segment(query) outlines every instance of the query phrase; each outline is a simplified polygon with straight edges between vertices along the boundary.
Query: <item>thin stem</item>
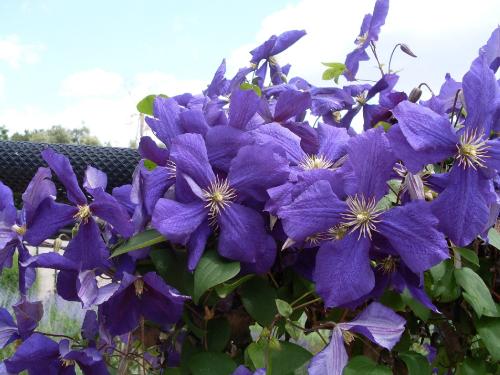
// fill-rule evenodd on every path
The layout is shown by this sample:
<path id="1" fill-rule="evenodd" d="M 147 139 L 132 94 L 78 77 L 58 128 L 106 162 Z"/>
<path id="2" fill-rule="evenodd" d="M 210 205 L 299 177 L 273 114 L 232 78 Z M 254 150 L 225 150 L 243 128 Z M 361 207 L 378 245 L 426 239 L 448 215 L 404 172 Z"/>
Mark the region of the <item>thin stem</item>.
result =
<path id="1" fill-rule="evenodd" d="M 268 275 L 272 282 L 274 286 L 278 289 L 279 289 L 279 285 L 275 279 L 271 272 L 268 272 Z"/>
<path id="2" fill-rule="evenodd" d="M 419 84 L 418 88 L 422 88 L 420 87 L 424 86 L 430 91 L 433 96 L 435 96 L 434 92 L 433 91 L 427 83 L 423 82 L 424 83 Z"/>
<path id="3" fill-rule="evenodd" d="M 388 71 L 390 75 L 391 72 L 391 64 L 393 56 L 396 50 L 400 45 L 401 47 L 401 44 L 399 43 L 395 45 L 391 53 L 388 65 Z"/>
<path id="4" fill-rule="evenodd" d="M 141 371 L 142 375 L 144 375 L 146 374 L 145 370 L 146 366 L 145 361 L 145 336 L 144 322 L 144 318 L 142 315 L 140 319 L 141 339 L 142 361 L 142 366 Z"/>
<path id="5" fill-rule="evenodd" d="M 461 89 L 458 89 L 456 93 L 454 99 L 452 110 L 452 112 L 450 118 L 450 122 L 453 122 L 453 118 L 455 114 L 456 106 L 459 94 L 460 94 Z"/>
<path id="6" fill-rule="evenodd" d="M 462 105 L 460 109 L 460 110 L 456 117 L 454 125 L 454 127 L 456 127 L 458 123 L 460 117 L 462 113 L 464 107 Z"/>
<path id="7" fill-rule="evenodd" d="M 305 293 L 299 297 L 294 301 L 291 304 L 292 307 L 294 305 L 306 297 L 312 294 L 313 292 L 314 291 L 309 291 Z"/>
<path id="8" fill-rule="evenodd" d="M 380 61 L 376 52 L 376 48 L 373 42 L 370 42 L 370 47 L 374 56 L 376 60 L 378 65 L 378 69 L 380 70 L 382 77 L 383 78 L 385 74 L 382 68 L 382 65 Z"/>
<path id="9" fill-rule="evenodd" d="M 38 333 L 47 336 L 55 337 L 66 338 L 73 341 L 79 341 L 74 338 L 66 335 L 60 334 L 47 333 L 45 332 L 39 331 L 35 331 L 35 333 Z"/>
<path id="10" fill-rule="evenodd" d="M 312 300 L 297 306 L 293 308 L 294 311 L 307 306 L 320 301 L 323 299 L 318 297 Z"/>

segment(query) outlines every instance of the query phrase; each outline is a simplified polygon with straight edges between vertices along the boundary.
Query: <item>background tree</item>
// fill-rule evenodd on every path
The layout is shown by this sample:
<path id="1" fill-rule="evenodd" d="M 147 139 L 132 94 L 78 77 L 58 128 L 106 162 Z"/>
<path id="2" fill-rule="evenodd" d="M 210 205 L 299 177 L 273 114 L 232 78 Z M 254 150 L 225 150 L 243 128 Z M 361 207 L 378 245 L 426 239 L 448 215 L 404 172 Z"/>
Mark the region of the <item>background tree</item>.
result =
<path id="1" fill-rule="evenodd" d="M 24 133 L 15 132 L 10 138 L 13 141 L 27 141 L 49 143 L 74 144 L 79 144 L 100 146 L 102 144 L 96 136 L 90 134 L 90 131 L 88 127 L 84 126 L 74 129 L 67 129 L 59 125 L 55 125 L 48 129 L 44 129 L 24 130 Z M 5 127 L 0 127 L 0 139 L 9 139 L 6 131 Z M 5 130 L 5 135 L 2 131 Z"/>

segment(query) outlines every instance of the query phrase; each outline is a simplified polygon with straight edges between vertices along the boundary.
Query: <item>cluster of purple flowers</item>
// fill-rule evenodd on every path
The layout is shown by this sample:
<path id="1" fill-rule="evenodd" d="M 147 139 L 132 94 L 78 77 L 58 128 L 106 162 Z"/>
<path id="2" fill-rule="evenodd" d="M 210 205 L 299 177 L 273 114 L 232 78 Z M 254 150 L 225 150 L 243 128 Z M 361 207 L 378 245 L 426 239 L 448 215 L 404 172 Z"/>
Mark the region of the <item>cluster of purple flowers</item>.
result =
<path id="1" fill-rule="evenodd" d="M 130 335 L 145 319 L 167 330 L 179 321 L 188 297 L 171 287 L 155 272 L 139 273 L 138 261 L 148 258 L 149 247 L 110 259 L 111 251 L 125 239 L 153 227 L 170 242 L 187 249 L 187 272 L 194 272 L 211 238 L 215 238 L 218 255 L 241 264 L 240 275 L 273 272 L 278 267 L 288 267 L 313 282 L 326 308 L 345 307 L 352 309 L 379 298 L 386 289 L 409 290 L 412 296 L 433 311 L 438 311 L 423 289 L 423 273 L 449 257 L 449 246 L 463 246 L 486 234 L 499 215 L 500 127 L 500 86 L 495 74 L 500 64 L 500 28 L 496 29 L 460 83 L 447 76 L 439 94 L 420 102 L 418 89 L 410 95 L 394 89 L 399 76 L 388 70 L 372 85 L 355 82 L 360 61 L 368 60 L 367 48 L 373 48 L 388 11 L 388 0 L 377 0 L 373 14 L 366 15 L 354 51 L 348 54 L 342 74 L 350 83 L 342 87 L 317 87 L 298 77 L 288 79 L 290 65 L 280 66 L 275 57 L 305 35 L 305 31 L 291 31 L 273 37 L 251 51 L 251 66 L 240 70 L 232 79 L 226 79 L 224 60 L 204 93 L 155 98 L 153 116 L 145 118 L 162 147 L 149 137 L 143 137 L 138 148 L 142 158 L 131 183 L 106 192 L 106 174 L 90 166 L 86 171 L 82 190 L 67 158 L 47 148 L 42 155 L 49 167 L 40 169 L 22 197 L 23 209 L 17 211 L 10 188 L 0 183 L 0 268 L 11 266 L 14 252 L 18 251 L 21 298 L 14 308 L 16 323 L 7 310 L 0 310 L 0 345 L 20 340 L 16 353 L 2 364 L 4 373 L 15 374 L 27 369 L 30 374 L 71 374 L 77 364 L 85 374 L 108 374 L 104 358 L 115 349 L 116 338 L 131 340 Z M 332 332 L 330 344 L 310 361 L 309 374 L 340 374 L 348 359 L 343 344 L 350 330 L 363 334 L 378 345 L 391 349 L 404 331 L 404 318 L 374 301 L 354 321 L 338 323 Z M 35 330 L 41 315 L 39 303 L 27 300 L 36 267 L 57 269 L 57 293 L 66 300 L 80 302 L 87 313 L 82 329 L 84 346 L 73 347 L 67 338 L 57 342 Z M 62 255 L 57 252 L 31 256 L 26 245 L 37 246 L 70 225 L 74 233 Z M 57 202 L 52 172 L 66 189 L 66 203 Z M 351 125 L 355 117 L 363 116 L 363 130 L 359 135 Z M 241 366 L 236 374 L 251 373 Z M 376 97 L 378 103 L 366 103 Z"/>

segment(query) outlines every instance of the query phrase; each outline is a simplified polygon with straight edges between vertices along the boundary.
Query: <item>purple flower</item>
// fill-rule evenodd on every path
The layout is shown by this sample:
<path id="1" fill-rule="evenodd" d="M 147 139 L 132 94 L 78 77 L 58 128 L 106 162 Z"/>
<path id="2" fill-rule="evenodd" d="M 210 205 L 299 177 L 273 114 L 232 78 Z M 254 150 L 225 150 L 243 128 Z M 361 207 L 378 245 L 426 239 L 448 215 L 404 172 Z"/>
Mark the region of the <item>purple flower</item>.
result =
<path id="1" fill-rule="evenodd" d="M 176 323 L 180 319 L 183 309 L 184 302 L 190 297 L 181 295 L 178 291 L 166 284 L 163 279 L 153 272 L 149 272 L 143 276 L 135 276 L 125 273 L 118 289 L 113 296 L 99 307 L 101 313 L 104 318 L 104 325 L 112 335 L 120 335 L 134 330 L 138 326 L 141 316 L 163 326 Z"/>
<path id="2" fill-rule="evenodd" d="M 344 368 L 348 361 L 348 356 L 343 343 L 349 344 L 354 338 L 351 332 L 361 334 L 366 337 L 371 341 L 389 350 L 391 350 L 399 340 L 405 328 L 405 320 L 390 309 L 376 302 L 373 302 L 351 322 L 341 323 L 336 324 L 331 336 L 329 344 L 319 353 L 313 357 L 309 366 L 308 371 L 310 375 L 341 375 Z"/>
<path id="3" fill-rule="evenodd" d="M 354 81 L 359 68 L 359 62 L 369 60 L 369 56 L 366 52 L 366 48 L 373 42 L 378 40 L 381 27 L 384 25 L 386 17 L 388 13 L 389 5 L 389 0 L 377 0 L 374 9 L 373 14 L 366 14 L 362 23 L 359 35 L 356 39 L 355 42 L 357 46 L 352 52 L 347 55 L 345 63 L 346 67 L 346 70 L 343 75 L 350 81 Z"/>

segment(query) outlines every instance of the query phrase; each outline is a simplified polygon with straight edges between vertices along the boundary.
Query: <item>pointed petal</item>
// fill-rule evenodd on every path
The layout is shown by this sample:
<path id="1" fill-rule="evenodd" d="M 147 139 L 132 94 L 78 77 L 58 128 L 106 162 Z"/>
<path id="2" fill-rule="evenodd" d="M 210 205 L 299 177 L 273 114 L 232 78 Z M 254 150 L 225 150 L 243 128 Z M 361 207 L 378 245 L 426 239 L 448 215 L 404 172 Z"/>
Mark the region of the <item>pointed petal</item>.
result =
<path id="1" fill-rule="evenodd" d="M 281 94 L 280 94 L 276 103 L 274 115 L 274 121 L 279 122 L 285 121 L 293 117 L 301 114 L 311 106 L 311 98 L 310 93 L 296 90 L 284 90 Z"/>
<path id="2" fill-rule="evenodd" d="M 343 370 L 348 361 L 348 356 L 345 349 L 343 337 L 341 329 L 336 327 L 332 332 L 329 344 L 320 352 L 313 357 L 308 368 L 308 375 L 342 375 Z"/>
<path id="3" fill-rule="evenodd" d="M 93 195 L 93 191 L 96 189 L 100 189 L 105 190 L 107 186 L 107 175 L 102 171 L 98 169 L 91 166 L 88 166 L 85 172 L 85 174 L 83 186 L 89 193 Z"/>
<path id="4" fill-rule="evenodd" d="M 485 164 L 489 167 L 496 170 L 499 174 L 500 172 L 500 138 L 498 138 L 491 140 L 487 141 L 487 145 L 489 148 L 487 152 L 488 157 Z"/>
<path id="5" fill-rule="evenodd" d="M 306 34 L 306 30 L 290 30 L 278 35 L 272 48 L 269 54 L 273 56 L 282 52 L 288 48 L 295 43 Z"/>
<path id="6" fill-rule="evenodd" d="M 31 257 L 21 264 L 23 267 L 27 267 L 46 268 L 60 270 L 77 270 L 79 265 L 72 260 L 66 257 L 55 252 L 50 252 L 37 255 Z"/>
<path id="7" fill-rule="evenodd" d="M 373 288 L 375 284 L 375 279 L 368 254 L 370 243 L 368 239 L 361 237 L 358 241 L 358 233 L 347 234 L 343 239 L 324 243 L 319 249 L 316 260 L 316 267 L 314 273 L 314 279 L 316 286 L 317 293 L 322 297 L 327 307 L 334 307 L 349 303 L 370 292 Z"/>
<path id="8" fill-rule="evenodd" d="M 24 339 L 25 339 L 31 335 L 38 325 L 43 316 L 43 305 L 41 301 L 31 302 L 23 300 L 13 306 L 13 310 L 16 317 L 19 335 Z"/>
<path id="9" fill-rule="evenodd" d="M 188 270 L 193 272 L 197 265 L 205 249 L 207 241 L 212 231 L 207 221 L 205 219 L 199 226 L 191 235 L 187 244 L 187 247 L 189 251 L 188 258 Z"/>
<path id="10" fill-rule="evenodd" d="M 152 130 L 153 134 L 169 148 L 173 139 L 178 135 L 182 133 L 179 120 L 179 106 L 176 100 L 172 98 L 166 98 L 157 96 L 154 101 L 154 106 L 153 110 L 155 118 L 146 117 L 146 122 Z"/>
<path id="11" fill-rule="evenodd" d="M 211 98 L 216 97 L 224 93 L 227 85 L 227 81 L 224 77 L 226 70 L 226 61 L 224 58 L 215 73 L 213 78 L 206 91 L 206 95 Z"/>
<path id="12" fill-rule="evenodd" d="M 0 308 L 0 348 L 3 349 L 7 345 L 18 337 L 17 332 L 17 327 L 13 319 L 8 310 L 4 308 Z"/>
<path id="13" fill-rule="evenodd" d="M 479 173 L 471 168 L 464 169 L 456 165 L 450 173 L 449 182 L 447 186 L 432 203 L 432 210 L 434 214 L 439 220 L 438 229 L 442 231 L 455 244 L 459 246 L 465 246 L 474 240 L 474 238 L 484 230 L 488 222 L 489 214 L 489 205 L 496 199 L 490 189 L 490 181 L 481 176 Z"/>
<path id="14" fill-rule="evenodd" d="M 375 343 L 389 350 L 391 350 L 398 341 L 405 329 L 406 321 L 391 309 L 377 302 L 373 302 L 352 321 L 347 323 L 340 323 L 338 326 L 343 329 L 347 329 L 362 334 Z"/>
<path id="15" fill-rule="evenodd" d="M 190 109 L 180 113 L 180 121 L 183 128 L 186 133 L 196 133 L 200 134 L 204 136 L 208 132 L 209 126 L 202 111 L 199 109 Z"/>
<path id="16" fill-rule="evenodd" d="M 251 132 L 251 134 L 256 144 L 263 145 L 270 143 L 282 149 L 286 153 L 287 159 L 296 164 L 300 163 L 306 155 L 300 145 L 300 138 L 289 130 L 277 123 L 270 123 L 258 127 L 258 128 Z"/>
<path id="17" fill-rule="evenodd" d="M 150 160 L 157 164 L 162 166 L 165 165 L 168 160 L 169 156 L 169 152 L 167 149 L 159 147 L 156 143 L 151 137 L 147 136 L 143 136 L 140 140 L 138 148 L 138 151 L 142 158 Z"/>
<path id="18" fill-rule="evenodd" d="M 19 373 L 27 369 L 36 368 L 39 374 L 45 373 L 48 374 L 53 373 L 55 369 L 51 366 L 51 362 L 58 360 L 59 352 L 59 345 L 54 341 L 41 334 L 35 333 L 22 343 L 17 349 L 15 354 L 9 359 L 4 362 L 9 373 Z"/>
<path id="19" fill-rule="evenodd" d="M 289 205 L 283 207 L 278 211 L 278 215 L 282 220 L 283 227 L 286 234 L 295 241 L 304 241 L 306 237 L 326 231 L 340 222 L 342 213 L 346 212 L 346 204 L 338 199 L 333 192 L 329 183 L 325 181 L 318 181 L 309 187 Z"/>
<path id="20" fill-rule="evenodd" d="M 35 175 L 30 182 L 22 196 L 24 210 L 26 214 L 26 221 L 29 226 L 36 209 L 43 200 L 48 197 L 56 197 L 56 189 L 54 184 L 51 179 L 52 175 L 49 168 L 40 167 Z"/>
<path id="21" fill-rule="evenodd" d="M 25 235 L 24 238 L 27 242 L 34 246 L 38 245 L 58 232 L 62 228 L 71 224 L 75 221 L 74 216 L 77 212 L 79 210 L 75 207 L 64 204 L 57 203 L 51 198 L 46 198 L 39 206 L 32 218 L 32 222 Z"/>
<path id="22" fill-rule="evenodd" d="M 260 99 L 258 95 L 252 90 L 244 90 L 238 89 L 233 91 L 230 98 L 229 115 L 229 126 L 239 129 L 244 129 L 259 107 Z"/>
<path id="23" fill-rule="evenodd" d="M 94 192 L 94 200 L 90 205 L 90 209 L 92 214 L 100 218 L 112 226 L 119 234 L 125 238 L 130 237 L 134 231 L 134 226 L 125 207 L 120 204 L 113 196 L 100 189 L 96 189 Z"/>
<path id="24" fill-rule="evenodd" d="M 337 128 L 329 125 L 320 124 L 317 129 L 319 141 L 319 145 L 318 154 L 323 155 L 327 158 L 332 161 L 336 161 L 347 152 L 347 144 L 350 137 L 345 129 L 341 128 Z"/>
<path id="25" fill-rule="evenodd" d="M 92 218 L 86 223 L 81 223 L 76 235 L 69 243 L 64 252 L 64 256 L 79 265 L 80 270 L 89 270 L 106 267 L 109 263 L 108 259 L 109 255 L 109 252 L 103 240 L 98 226 Z"/>
<path id="26" fill-rule="evenodd" d="M 431 208 L 429 203 L 422 201 L 414 201 L 402 206 L 395 207 L 385 212 L 380 218 L 381 222 L 377 225 L 377 229 L 390 243 L 399 254 L 407 267 L 416 273 L 422 272 L 429 269 L 443 260 L 449 257 L 448 250 L 448 246 L 444 235 L 436 229 L 438 222 L 436 218 L 431 212 Z"/>
<path id="27" fill-rule="evenodd" d="M 206 136 L 206 143 L 207 151 L 210 162 L 213 167 L 226 172 L 229 171 L 230 162 L 236 155 L 240 148 L 251 143 L 252 141 L 248 133 L 236 128 L 229 127 L 224 125 L 225 126 L 215 126 L 209 129 Z"/>
<path id="28" fill-rule="evenodd" d="M 66 156 L 57 153 L 50 148 L 48 148 L 42 151 L 42 156 L 49 166 L 52 169 L 66 189 L 68 200 L 76 205 L 83 205 L 87 203 L 87 200 L 78 183 L 77 179 L 69 160 Z"/>
<path id="29" fill-rule="evenodd" d="M 207 220 L 207 211 L 201 201 L 185 204 L 167 199 L 160 199 L 156 205 L 153 213 L 152 222 L 152 226 L 170 241 L 186 245 L 191 235 L 200 225 L 203 221 Z"/>

